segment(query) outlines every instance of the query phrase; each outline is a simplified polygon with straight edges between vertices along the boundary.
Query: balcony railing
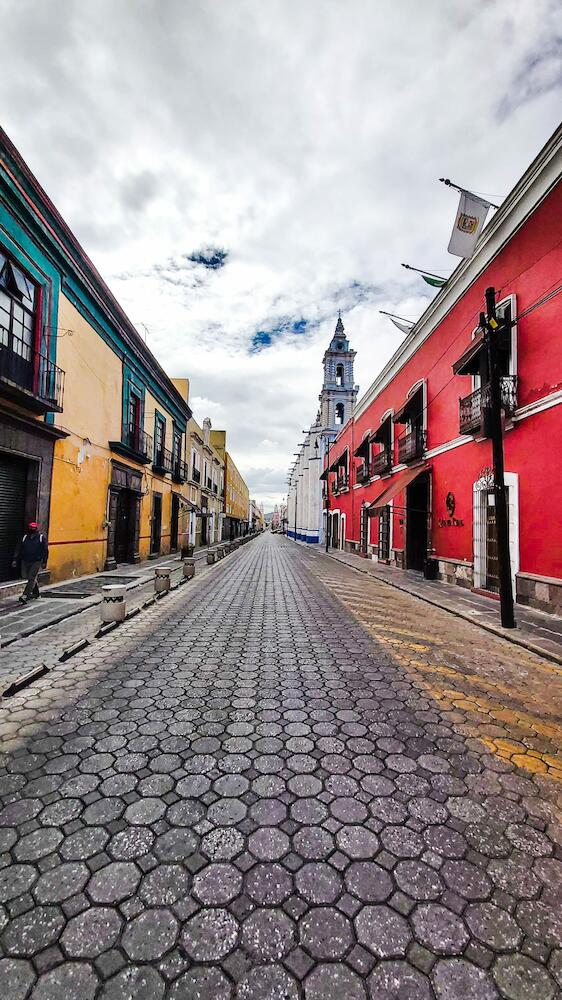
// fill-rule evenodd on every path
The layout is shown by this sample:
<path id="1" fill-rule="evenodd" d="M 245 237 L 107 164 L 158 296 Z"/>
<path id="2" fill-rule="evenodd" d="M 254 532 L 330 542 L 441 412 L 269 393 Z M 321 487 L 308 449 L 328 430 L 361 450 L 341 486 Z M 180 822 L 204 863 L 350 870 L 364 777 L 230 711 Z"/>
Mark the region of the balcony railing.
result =
<path id="1" fill-rule="evenodd" d="M 370 463 L 365 461 L 357 466 L 356 475 L 356 481 L 359 483 L 363 483 L 368 482 L 371 476 L 371 468 Z"/>
<path id="2" fill-rule="evenodd" d="M 385 448 L 373 457 L 371 465 L 372 473 L 374 475 L 381 475 L 390 470 L 392 466 L 392 456 L 390 450 Z"/>
<path id="3" fill-rule="evenodd" d="M 341 492 L 348 487 L 348 477 L 347 473 L 337 474 L 333 487 L 334 494 Z"/>
<path id="4" fill-rule="evenodd" d="M 162 447 L 160 448 L 156 448 L 154 453 L 153 468 L 156 471 L 164 474 L 173 472 L 173 457 L 171 451 Z"/>
<path id="5" fill-rule="evenodd" d="M 398 439 L 398 458 L 400 463 L 408 463 L 422 457 L 426 444 L 426 432 L 420 427 L 416 427 L 411 431 L 406 433 Z"/>
<path id="6" fill-rule="evenodd" d="M 212 488 L 212 479 L 208 477 L 207 476 L 206 484 L 206 488 L 209 490 L 213 489 Z"/>
<path id="7" fill-rule="evenodd" d="M 201 478 L 201 474 L 200 470 L 195 467 L 193 467 L 191 477 L 194 482 L 199 483 L 200 483 Z"/>
<path id="8" fill-rule="evenodd" d="M 485 415 L 490 406 L 490 386 L 488 384 L 477 389 L 469 395 L 459 400 L 459 428 L 461 434 L 474 434 L 480 432 L 487 434 Z M 512 416 L 517 406 L 517 376 L 504 376 L 501 380 L 501 402 L 502 408 L 507 416 Z"/>
<path id="9" fill-rule="evenodd" d="M 133 422 L 123 428 L 122 442 L 110 442 L 110 446 L 113 450 L 120 451 L 120 447 L 127 453 L 134 453 L 132 457 L 136 458 L 141 463 L 146 464 L 150 459 L 153 449 L 153 438 Z"/>
<path id="10" fill-rule="evenodd" d="M 3 388 L 6 393 L 16 398 L 20 397 L 24 405 L 38 412 L 62 412 L 65 372 L 47 357 L 37 351 L 20 339 L 12 337 L 9 345 L 0 343 L 0 381 L 7 383 Z"/>
<path id="11" fill-rule="evenodd" d="M 175 483 L 182 484 L 188 479 L 188 466 L 186 462 L 175 456 L 173 463 L 172 478 Z"/>

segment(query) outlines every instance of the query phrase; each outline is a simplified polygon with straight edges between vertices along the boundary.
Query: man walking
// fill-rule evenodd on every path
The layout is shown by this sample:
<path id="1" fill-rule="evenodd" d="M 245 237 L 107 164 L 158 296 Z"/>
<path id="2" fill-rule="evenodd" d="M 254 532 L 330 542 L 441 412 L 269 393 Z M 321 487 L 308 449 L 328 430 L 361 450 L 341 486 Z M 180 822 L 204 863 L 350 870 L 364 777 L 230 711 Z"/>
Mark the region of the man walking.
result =
<path id="1" fill-rule="evenodd" d="M 39 597 L 38 576 L 41 568 L 46 566 L 48 558 L 48 545 L 46 536 L 38 531 L 38 523 L 30 522 L 28 526 L 28 530 L 16 547 L 12 567 L 16 567 L 19 559 L 21 563 L 21 576 L 27 580 L 25 590 L 18 600 L 24 605 L 30 599 L 35 599 Z"/>

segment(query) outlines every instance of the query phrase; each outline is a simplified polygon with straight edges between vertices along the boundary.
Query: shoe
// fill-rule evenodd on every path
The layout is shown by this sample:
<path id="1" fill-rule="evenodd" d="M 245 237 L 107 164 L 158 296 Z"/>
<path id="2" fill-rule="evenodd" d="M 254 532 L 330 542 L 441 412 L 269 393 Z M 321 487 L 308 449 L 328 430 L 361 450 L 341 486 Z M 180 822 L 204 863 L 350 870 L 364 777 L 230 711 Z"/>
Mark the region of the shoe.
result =
<path id="1" fill-rule="evenodd" d="M 20 604 L 26 604 L 28 599 L 24 596 L 23 595 L 18 598 Z"/>

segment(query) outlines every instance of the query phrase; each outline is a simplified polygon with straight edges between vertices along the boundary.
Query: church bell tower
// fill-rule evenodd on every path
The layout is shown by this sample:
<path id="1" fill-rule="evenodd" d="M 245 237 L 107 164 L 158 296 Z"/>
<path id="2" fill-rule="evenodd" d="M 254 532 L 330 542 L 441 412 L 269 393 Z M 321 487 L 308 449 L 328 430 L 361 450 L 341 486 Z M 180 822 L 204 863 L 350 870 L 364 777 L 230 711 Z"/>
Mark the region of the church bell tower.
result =
<path id="1" fill-rule="evenodd" d="M 336 434 L 352 415 L 357 397 L 358 388 L 354 382 L 354 360 L 357 352 L 351 350 L 340 314 L 335 329 L 334 335 L 323 357 L 324 377 L 322 390 L 319 396 L 320 404 L 320 424 L 322 431 Z"/>

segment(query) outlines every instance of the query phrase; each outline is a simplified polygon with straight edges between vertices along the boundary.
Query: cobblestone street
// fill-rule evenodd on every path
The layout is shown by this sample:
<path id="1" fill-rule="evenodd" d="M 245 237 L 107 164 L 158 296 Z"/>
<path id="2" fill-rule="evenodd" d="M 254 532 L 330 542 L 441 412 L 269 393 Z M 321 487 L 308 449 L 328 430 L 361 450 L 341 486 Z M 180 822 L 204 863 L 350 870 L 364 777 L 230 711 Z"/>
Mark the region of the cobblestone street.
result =
<path id="1" fill-rule="evenodd" d="M 324 556 L 269 533 L 253 542 L 0 705 L 0 979 L 2 1000 L 161 1000 L 464 1000 L 555 1000 L 562 986 L 560 825 L 558 821 L 560 669 L 556 665 Z"/>

